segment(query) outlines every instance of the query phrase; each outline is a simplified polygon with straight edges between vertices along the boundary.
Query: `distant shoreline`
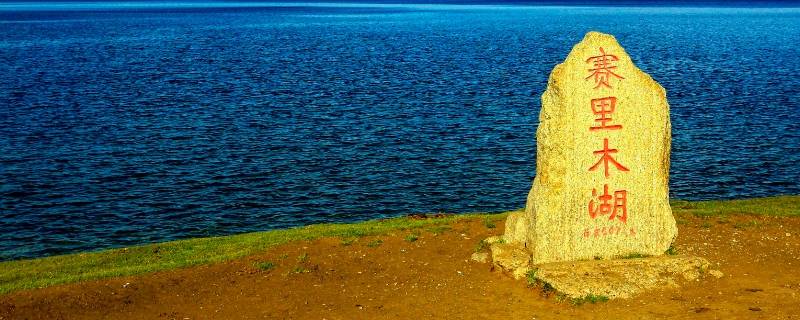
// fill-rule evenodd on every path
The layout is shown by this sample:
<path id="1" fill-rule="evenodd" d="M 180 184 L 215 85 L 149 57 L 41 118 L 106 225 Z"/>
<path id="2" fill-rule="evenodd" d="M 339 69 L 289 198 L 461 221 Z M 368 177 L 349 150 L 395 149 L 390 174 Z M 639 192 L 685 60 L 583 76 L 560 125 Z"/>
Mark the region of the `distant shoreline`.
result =
<path id="1" fill-rule="evenodd" d="M 51 0 L 46 1 L 15 1 L 0 3 L 0 10 L 18 9 L 41 10 L 57 8 L 62 9 L 74 8 L 105 9 L 189 8 L 282 7 L 352 7 L 356 8 L 373 7 L 379 8 L 394 7 L 417 7 L 429 9 L 476 8 L 543 8 L 591 8 L 595 7 L 612 8 L 693 8 L 704 9 L 708 8 L 731 9 L 783 9 L 800 8 L 800 2 L 794 1 L 767 1 L 763 2 L 733 1 L 728 2 L 710 1 L 693 2 L 689 1 L 539 1 L 418 1 L 400 2 L 395 0 L 353 1 L 331 1 L 327 0 L 303 1 L 257 1 L 247 0 L 225 1 L 196 1 L 191 0 L 167 1 L 138 0 L 128 1 L 95 1 Z"/>

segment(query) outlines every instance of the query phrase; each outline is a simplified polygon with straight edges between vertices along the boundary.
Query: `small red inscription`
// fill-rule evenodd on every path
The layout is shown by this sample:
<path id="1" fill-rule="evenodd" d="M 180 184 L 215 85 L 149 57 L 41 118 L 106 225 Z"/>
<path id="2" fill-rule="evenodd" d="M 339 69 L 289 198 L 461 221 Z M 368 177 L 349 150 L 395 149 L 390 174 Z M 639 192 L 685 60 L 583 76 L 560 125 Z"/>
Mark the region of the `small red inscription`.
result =
<path id="1" fill-rule="evenodd" d="M 617 226 L 604 227 L 585 228 L 582 234 L 583 238 L 592 238 L 590 237 L 599 238 L 611 236 L 620 236 L 635 237 L 636 233 L 635 228 L 630 228 L 627 230 L 623 230 L 624 228 Z"/>

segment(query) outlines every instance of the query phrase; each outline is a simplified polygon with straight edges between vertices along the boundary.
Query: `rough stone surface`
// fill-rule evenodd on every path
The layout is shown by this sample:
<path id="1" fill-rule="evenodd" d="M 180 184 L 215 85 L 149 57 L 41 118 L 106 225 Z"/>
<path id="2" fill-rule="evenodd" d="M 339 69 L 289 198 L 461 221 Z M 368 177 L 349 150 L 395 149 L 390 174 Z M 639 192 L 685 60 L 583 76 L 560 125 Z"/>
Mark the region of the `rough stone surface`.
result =
<path id="1" fill-rule="evenodd" d="M 471 259 L 472 260 L 480 263 L 484 263 L 488 262 L 489 256 L 489 254 L 485 252 L 477 252 L 472 254 Z"/>
<path id="2" fill-rule="evenodd" d="M 490 237 L 489 237 L 484 240 L 486 243 L 492 245 L 490 244 L 505 242 L 505 239 L 501 236 L 492 236 Z"/>
<path id="3" fill-rule="evenodd" d="M 581 298 L 590 294 L 605 296 L 609 298 L 627 298 L 652 289 L 669 287 L 677 289 L 679 280 L 692 281 L 698 279 L 709 266 L 709 261 L 696 257 L 662 256 L 656 257 L 632 259 L 598 260 L 547 263 L 536 266 L 536 278 L 551 285 L 558 291 L 572 298 Z"/>
<path id="4" fill-rule="evenodd" d="M 523 246 L 518 243 L 502 243 L 498 242 L 491 245 L 490 248 L 492 257 L 493 265 L 497 268 L 512 275 L 516 279 L 522 279 L 530 269 L 530 254 Z"/>
<path id="5" fill-rule="evenodd" d="M 648 75 L 637 68 L 613 36 L 590 31 L 572 50 L 564 62 L 555 67 L 550 76 L 547 89 L 543 94 L 537 138 L 537 161 L 536 174 L 524 214 L 511 214 L 507 219 L 504 238 L 507 242 L 528 248 L 534 264 L 564 261 L 589 260 L 597 257 L 608 259 L 634 254 L 661 255 L 667 250 L 678 233 L 668 200 L 668 178 L 671 130 L 665 90 Z M 613 73 L 597 78 L 592 70 L 598 68 L 591 57 L 614 55 L 606 66 Z M 593 106 L 593 99 L 615 97 L 614 110 L 604 115 L 598 112 L 604 110 L 602 105 Z M 609 210 L 599 210 L 605 185 L 613 198 L 607 202 Z M 627 170 L 623 170 L 603 156 L 604 141 L 608 141 L 608 148 L 618 151 L 606 154 Z M 593 207 L 596 214 L 594 218 L 589 214 Z M 622 202 L 625 208 L 623 220 Z M 619 210 L 612 214 L 611 208 Z"/>
<path id="6" fill-rule="evenodd" d="M 513 243 L 525 243 L 527 239 L 527 230 L 528 226 L 524 220 L 527 216 L 525 212 L 514 212 L 509 214 L 506 220 L 505 228 L 505 232 L 503 238 L 506 242 Z"/>

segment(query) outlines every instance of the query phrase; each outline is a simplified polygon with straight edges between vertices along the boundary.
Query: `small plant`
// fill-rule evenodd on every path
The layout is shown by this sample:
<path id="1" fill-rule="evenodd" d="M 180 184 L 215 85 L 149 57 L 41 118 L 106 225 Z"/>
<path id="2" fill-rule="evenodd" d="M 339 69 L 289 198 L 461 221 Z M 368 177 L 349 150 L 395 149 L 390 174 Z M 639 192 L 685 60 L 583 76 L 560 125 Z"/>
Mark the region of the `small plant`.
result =
<path id="1" fill-rule="evenodd" d="M 526 279 L 529 287 L 532 287 L 538 284 L 539 280 L 536 275 L 538 269 L 530 269 L 526 274 Z"/>
<path id="2" fill-rule="evenodd" d="M 341 245 L 344 246 L 349 246 L 353 244 L 356 240 L 356 238 L 346 238 L 341 240 Z"/>
<path id="3" fill-rule="evenodd" d="M 588 298 L 589 302 L 594 303 L 601 302 L 605 302 L 609 301 L 609 298 L 607 296 L 599 295 L 590 295 Z"/>
<path id="4" fill-rule="evenodd" d="M 306 273 L 310 272 L 309 270 L 302 266 L 297 266 L 291 270 L 290 273 L 295 274 Z"/>
<path id="5" fill-rule="evenodd" d="M 542 292 L 544 295 L 548 295 L 556 291 L 554 287 L 549 283 L 541 281 L 540 281 L 542 284 Z"/>
<path id="6" fill-rule="evenodd" d="M 367 242 L 367 247 L 374 248 L 380 246 L 383 242 L 382 240 L 378 239 L 371 241 L 368 244 Z"/>
<path id="7" fill-rule="evenodd" d="M 703 221 L 703 222 L 700 226 L 703 228 L 710 228 L 712 226 L 710 222 L 708 221 Z"/>
<path id="8" fill-rule="evenodd" d="M 747 222 L 739 222 L 734 224 L 733 227 L 737 229 L 742 229 L 750 227 L 754 227 L 758 226 L 758 222 L 756 221 L 749 221 Z"/>
<path id="9" fill-rule="evenodd" d="M 280 258 L 280 259 L 284 260 L 288 258 L 288 254 L 285 253 L 281 255 Z"/>
<path id="10" fill-rule="evenodd" d="M 496 228 L 496 224 L 492 221 L 491 221 L 489 217 L 486 217 L 484 220 L 484 224 L 486 227 L 487 228 L 491 229 Z"/>
<path id="11" fill-rule="evenodd" d="M 415 234 L 409 234 L 403 239 L 408 242 L 414 242 L 418 240 L 419 238 L 419 236 Z"/>
<path id="12" fill-rule="evenodd" d="M 298 258 L 298 262 L 303 263 L 307 262 L 309 259 L 309 255 L 306 253 L 302 253 Z"/>
<path id="13" fill-rule="evenodd" d="M 474 251 L 476 252 L 480 252 L 483 251 L 489 247 L 489 243 L 484 240 L 482 240 L 478 242 Z"/>
<path id="14" fill-rule="evenodd" d="M 586 303 L 590 303 L 594 304 L 600 302 L 605 302 L 609 300 L 608 296 L 600 295 L 589 294 L 589 295 L 579 298 L 573 298 L 572 300 L 572 304 L 578 306 Z"/>
<path id="15" fill-rule="evenodd" d="M 677 255 L 678 253 L 677 249 L 673 246 L 675 245 L 670 245 L 670 246 L 665 253 L 668 255 Z"/>
<path id="16" fill-rule="evenodd" d="M 542 295 L 546 297 L 557 291 L 551 284 L 542 280 L 537 277 L 537 273 L 538 269 L 531 269 L 526 274 L 526 278 L 528 287 L 540 287 Z"/>
<path id="17" fill-rule="evenodd" d="M 254 266 L 258 269 L 263 271 L 267 271 L 271 270 L 275 268 L 275 264 L 273 262 L 269 261 L 265 261 L 261 262 L 258 262 L 254 263 Z"/>

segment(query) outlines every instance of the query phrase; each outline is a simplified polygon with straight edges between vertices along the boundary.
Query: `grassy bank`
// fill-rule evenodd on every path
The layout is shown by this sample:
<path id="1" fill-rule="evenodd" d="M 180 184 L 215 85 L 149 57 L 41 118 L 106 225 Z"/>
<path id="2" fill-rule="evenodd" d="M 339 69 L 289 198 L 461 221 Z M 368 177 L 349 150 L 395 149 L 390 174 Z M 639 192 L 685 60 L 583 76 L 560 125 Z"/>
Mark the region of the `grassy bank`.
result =
<path id="1" fill-rule="evenodd" d="M 393 231 L 411 229 L 436 227 L 464 219 L 488 219 L 495 222 L 504 218 L 507 213 L 498 214 L 474 214 L 452 215 L 434 219 L 411 219 L 405 217 L 348 224 L 321 224 L 295 228 L 249 233 L 220 237 L 197 238 L 123 248 L 48 257 L 36 259 L 0 262 L 0 294 L 22 289 L 37 288 L 80 281 L 138 274 L 229 260 L 250 255 L 284 243 L 303 240 L 311 240 L 323 237 L 341 237 L 346 238 L 385 234 Z"/>
<path id="2" fill-rule="evenodd" d="M 37 259 L 0 262 L 0 294 L 22 289 L 36 288 L 79 281 L 138 274 L 229 260 L 250 255 L 287 242 L 302 240 L 311 240 L 323 237 L 341 237 L 345 238 L 387 234 L 393 231 L 423 228 L 432 228 L 464 219 L 480 219 L 492 224 L 505 218 L 508 212 L 497 214 L 470 214 L 449 216 L 442 218 L 421 220 L 405 218 L 369 221 L 351 224 L 323 224 L 297 228 L 250 233 L 223 237 L 199 238 L 93 252 L 56 256 Z M 800 196 L 782 196 L 766 198 L 741 200 L 692 202 L 684 201 L 673 201 L 672 205 L 676 215 L 716 216 L 738 214 L 800 216 Z"/>

